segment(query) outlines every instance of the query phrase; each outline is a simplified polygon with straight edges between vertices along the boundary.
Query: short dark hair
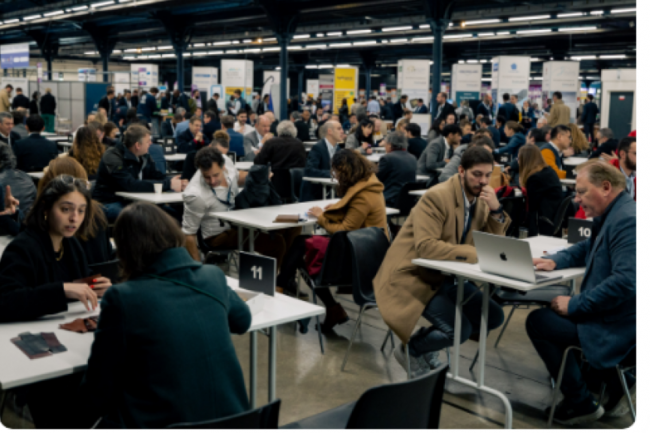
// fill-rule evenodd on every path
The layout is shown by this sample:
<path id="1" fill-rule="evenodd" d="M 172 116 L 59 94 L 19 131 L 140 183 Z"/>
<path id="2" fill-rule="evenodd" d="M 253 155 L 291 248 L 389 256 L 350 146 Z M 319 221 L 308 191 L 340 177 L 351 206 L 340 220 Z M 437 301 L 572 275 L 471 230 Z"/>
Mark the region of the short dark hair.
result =
<path id="1" fill-rule="evenodd" d="M 111 89 L 107 91 L 107 95 L 114 95 L 115 93 L 113 89 Z"/>
<path id="2" fill-rule="evenodd" d="M 224 127 L 228 129 L 230 129 L 234 127 L 234 120 L 233 116 L 229 115 L 225 115 L 221 117 L 221 122 Z"/>
<path id="3" fill-rule="evenodd" d="M 469 170 L 476 165 L 481 164 L 488 164 L 492 165 L 494 162 L 494 158 L 491 152 L 488 151 L 481 146 L 472 146 L 465 151 L 462 156 L 460 164 L 465 170 Z"/>
<path id="4" fill-rule="evenodd" d="M 237 113 L 237 117 L 238 116 L 241 114 L 247 114 L 248 116 L 248 113 L 246 109 L 245 108 L 241 108 Z"/>
<path id="5" fill-rule="evenodd" d="M 179 123 L 183 121 L 184 117 L 183 115 L 176 113 L 178 114 L 174 114 L 173 119 L 177 123 Z"/>
<path id="6" fill-rule="evenodd" d="M 145 136 L 151 134 L 147 128 L 142 125 L 138 124 L 134 124 L 129 126 L 124 134 L 124 145 L 128 148 L 133 147 L 136 143 L 141 142 Z"/>
<path id="7" fill-rule="evenodd" d="M 121 212 L 116 221 L 113 233 L 117 251 L 117 256 L 121 266 L 122 277 L 126 280 L 132 279 L 142 274 L 159 258 L 161 253 L 167 250 L 184 246 L 185 242 L 185 236 L 176 222 L 171 216 L 154 204 L 139 201 L 129 205 Z"/>
<path id="8" fill-rule="evenodd" d="M 214 163 L 217 163 L 219 167 L 223 168 L 225 162 L 224 158 L 222 154 L 218 149 L 208 146 L 209 147 L 204 147 L 198 151 L 195 157 L 195 166 L 199 169 L 204 170 L 208 170 L 212 167 Z"/>
<path id="9" fill-rule="evenodd" d="M 589 101 L 593 101 L 594 97 L 592 94 L 588 94 L 587 97 L 588 100 L 589 98 Z"/>
<path id="10" fill-rule="evenodd" d="M 421 136 L 421 128 L 418 124 L 414 123 L 410 123 L 405 126 L 405 131 L 410 132 L 413 137 L 417 137 L 416 138 Z"/>
<path id="11" fill-rule="evenodd" d="M 217 119 L 217 114 L 212 110 L 208 110 L 204 113 L 204 117 L 206 116 L 210 118 L 211 119 Z"/>
<path id="12" fill-rule="evenodd" d="M 505 124 L 506 122 L 506 118 L 502 115 L 497 115 L 496 120 L 498 123 Z"/>
<path id="13" fill-rule="evenodd" d="M 153 94 L 157 94 L 159 91 L 157 87 L 151 87 L 149 90 L 149 92 Z"/>
<path id="14" fill-rule="evenodd" d="M 229 150 L 229 146 L 230 138 L 228 134 L 224 131 L 220 130 L 214 132 L 210 145 L 218 145 L 224 148 Z"/>
<path id="15" fill-rule="evenodd" d="M 43 130 L 44 126 L 44 121 L 42 117 L 40 115 L 36 114 L 31 114 L 33 115 L 30 115 L 26 122 L 27 129 L 31 132 L 39 132 Z"/>
<path id="16" fill-rule="evenodd" d="M 553 93 L 553 96 L 560 100 L 562 99 L 562 93 L 559 91 L 557 91 Z"/>
<path id="17" fill-rule="evenodd" d="M 442 135 L 445 137 L 449 136 L 451 134 L 462 134 L 462 131 L 459 125 L 455 124 L 448 124 L 450 125 L 445 125 L 445 126 L 442 131 Z"/>
<path id="18" fill-rule="evenodd" d="M 492 125 L 492 121 L 486 116 L 482 116 L 479 121 L 480 123 L 481 124 L 488 125 L 488 126 Z"/>
<path id="19" fill-rule="evenodd" d="M 489 146 L 493 151 L 495 147 L 493 140 L 491 138 L 484 136 L 477 136 L 471 140 L 468 146 L 468 148 L 470 148 L 476 146 Z"/>
<path id="20" fill-rule="evenodd" d="M 201 118 L 198 116 L 195 115 L 193 116 L 189 119 L 189 123 L 191 124 L 197 121 L 201 122 Z"/>
<path id="21" fill-rule="evenodd" d="M 5 89 L 8 88 L 13 90 L 13 86 L 11 84 L 7 84 L 5 87 Z"/>
<path id="22" fill-rule="evenodd" d="M 505 101 L 509 101 L 510 99 L 510 94 L 508 93 L 504 93 L 503 96 L 503 100 Z"/>
<path id="23" fill-rule="evenodd" d="M 16 92 L 22 92 L 22 88 L 18 87 L 16 88 Z"/>
<path id="24" fill-rule="evenodd" d="M 552 129 L 551 134 L 551 140 L 555 139 L 561 131 L 562 132 L 567 132 L 571 133 L 571 130 L 568 126 L 564 125 L 557 125 Z"/>
<path id="25" fill-rule="evenodd" d="M 531 128 L 529 132 L 530 135 L 536 143 L 543 142 L 547 141 L 546 140 L 546 131 L 542 128 Z"/>
<path id="26" fill-rule="evenodd" d="M 16 110 L 12 113 L 13 115 L 14 126 L 15 125 L 21 124 L 24 122 L 25 116 L 25 112 L 22 110 Z"/>
<path id="27" fill-rule="evenodd" d="M 631 145 L 637 141 L 635 137 L 629 137 L 629 136 L 621 139 L 618 145 L 617 151 L 618 151 L 620 157 L 620 152 L 624 152 L 628 155 Z"/>
<path id="28" fill-rule="evenodd" d="M 524 129 L 522 125 L 515 121 L 507 121 L 505 125 L 505 127 L 506 127 L 512 130 L 516 133 L 522 132 Z"/>
<path id="29" fill-rule="evenodd" d="M 448 98 L 448 94 L 445 92 L 440 92 L 440 93 L 446 101 Z"/>
<path id="30" fill-rule="evenodd" d="M 108 122 L 104 124 L 103 128 L 104 134 L 108 136 L 113 130 L 118 129 L 118 127 L 115 123 L 111 122 Z"/>

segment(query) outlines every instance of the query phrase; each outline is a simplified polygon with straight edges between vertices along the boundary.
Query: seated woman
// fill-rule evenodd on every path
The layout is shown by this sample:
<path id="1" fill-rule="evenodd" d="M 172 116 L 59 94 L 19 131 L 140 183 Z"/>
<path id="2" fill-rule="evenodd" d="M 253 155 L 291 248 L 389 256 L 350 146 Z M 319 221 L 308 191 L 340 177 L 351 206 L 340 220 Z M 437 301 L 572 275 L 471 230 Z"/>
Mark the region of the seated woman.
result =
<path id="1" fill-rule="evenodd" d="M 12 196 L 10 186 L 4 186 L 0 183 L 0 209 L 0 236 L 16 236 L 20 230 L 20 223 L 23 216 L 18 207 L 21 202 Z"/>
<path id="2" fill-rule="evenodd" d="M 367 154 L 372 154 L 372 147 L 374 143 L 373 130 L 374 132 L 374 121 L 368 119 L 364 119 L 359 124 L 353 134 L 349 134 L 345 143 L 345 149 L 351 149 L 358 150 Z"/>
<path id="3" fill-rule="evenodd" d="M 37 198 L 25 221 L 26 228 L 8 245 L 0 260 L 0 321 L 14 321 L 35 319 L 44 315 L 67 311 L 67 303 L 69 299 L 82 301 L 89 311 L 97 306 L 97 298 L 112 284 L 106 277 L 100 277 L 92 285 L 73 283 L 74 280 L 89 277 L 92 273 L 88 266 L 82 247 L 74 236 L 79 233 L 86 235 L 91 221 L 95 218 L 91 197 L 85 181 L 68 176 L 59 176 L 51 181 Z"/>
<path id="4" fill-rule="evenodd" d="M 373 172 L 371 164 L 365 157 L 350 149 L 343 149 L 336 153 L 332 159 L 332 169 L 333 177 L 339 181 L 337 192 L 342 198 L 336 203 L 327 206 L 324 210 L 318 207 L 312 207 L 308 213 L 318 219 L 318 224 L 330 234 L 340 231 L 351 231 L 366 227 L 379 227 L 388 235 L 386 209 L 383 193 L 384 187 Z M 277 280 L 278 286 L 283 289 L 291 289 L 295 281 L 296 270 L 303 263 L 305 252 L 305 241 L 309 236 L 300 236 L 295 239 L 286 256 Z M 324 332 L 330 330 L 335 326 L 348 320 L 347 314 L 341 305 L 335 301 L 329 289 L 320 289 L 315 292 L 326 306 L 326 318 L 321 328 Z"/>
<path id="5" fill-rule="evenodd" d="M 76 237 L 79 241 L 84 252 L 89 265 L 106 262 L 113 258 L 113 251 L 107 235 L 106 230 L 108 223 L 101 204 L 93 199 L 92 203 L 94 219 L 88 221 L 87 229 L 85 233 L 77 233 Z M 67 157 L 61 157 L 51 161 L 45 171 L 44 175 L 39 182 L 38 187 L 38 194 L 40 195 L 52 179 L 62 175 L 68 175 L 87 182 L 88 178 L 86 172 L 79 162 L 73 158 Z"/>
<path id="6" fill-rule="evenodd" d="M 87 174 L 89 179 L 93 180 L 97 177 L 97 173 L 101 159 L 105 151 L 105 147 L 100 141 L 95 131 L 89 126 L 81 126 L 78 130 L 74 138 L 70 157 L 71 156 L 79 162 Z"/>
<path id="7" fill-rule="evenodd" d="M 527 139 L 525 134 L 523 133 L 524 129 L 520 124 L 514 121 L 507 121 L 504 128 L 504 132 L 509 141 L 507 145 L 495 151 L 496 154 L 500 154 L 504 153 L 513 155 L 513 158 L 518 154 L 519 148 L 526 144 Z"/>
<path id="8" fill-rule="evenodd" d="M 571 156 L 582 157 L 588 158 L 591 152 L 590 145 L 585 135 L 582 131 L 577 125 L 573 123 L 569 123 L 568 125 L 571 130 L 571 148 L 574 152 L 572 154 L 568 154 L 571 152 L 564 152 L 565 157 Z"/>
<path id="9" fill-rule="evenodd" d="M 113 428 L 163 428 L 173 423 L 202 421 L 234 415 L 248 410 L 249 404 L 242 371 L 231 338 L 231 333 L 242 334 L 249 329 L 252 318 L 248 306 L 228 285 L 223 272 L 215 266 L 201 264 L 193 260 L 184 247 L 185 237 L 175 221 L 157 206 L 138 201 L 125 208 L 116 221 L 115 241 L 125 280 L 107 291 L 101 303 L 101 313 L 80 395 L 85 403 L 79 412 L 90 424 L 102 416 L 101 426 Z"/>
<path id="10" fill-rule="evenodd" d="M 433 122 L 427 135 L 427 142 L 430 142 L 439 137 L 442 136 L 442 130 L 443 130 L 446 123 L 444 119 L 437 119 L 433 121 Z"/>
<path id="11" fill-rule="evenodd" d="M 106 146 L 112 147 L 116 145 L 117 143 L 116 137 L 119 130 L 118 126 L 112 122 L 106 122 L 103 127 L 104 136 L 102 140 L 102 144 Z"/>
<path id="12" fill-rule="evenodd" d="M 546 235 L 553 235 L 553 223 L 558 209 L 563 199 L 562 185 L 555 171 L 545 163 L 538 147 L 532 144 L 526 144 L 519 150 L 520 185 L 526 189 L 528 210 L 525 222 L 529 236 Z M 542 222 L 541 218 L 548 219 L 549 223 Z"/>

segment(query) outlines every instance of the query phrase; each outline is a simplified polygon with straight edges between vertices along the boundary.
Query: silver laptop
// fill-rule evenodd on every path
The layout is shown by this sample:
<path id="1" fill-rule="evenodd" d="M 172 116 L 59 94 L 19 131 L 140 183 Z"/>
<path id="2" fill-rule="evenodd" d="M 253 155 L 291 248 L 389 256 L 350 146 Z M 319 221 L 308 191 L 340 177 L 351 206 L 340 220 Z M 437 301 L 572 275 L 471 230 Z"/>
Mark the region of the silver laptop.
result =
<path id="1" fill-rule="evenodd" d="M 549 277 L 540 273 L 536 273 L 533 265 L 531 249 L 529 244 L 523 240 L 474 231 L 473 236 L 474 241 L 477 251 L 478 260 L 481 271 L 535 284 L 544 283 L 562 278 L 560 276 Z"/>

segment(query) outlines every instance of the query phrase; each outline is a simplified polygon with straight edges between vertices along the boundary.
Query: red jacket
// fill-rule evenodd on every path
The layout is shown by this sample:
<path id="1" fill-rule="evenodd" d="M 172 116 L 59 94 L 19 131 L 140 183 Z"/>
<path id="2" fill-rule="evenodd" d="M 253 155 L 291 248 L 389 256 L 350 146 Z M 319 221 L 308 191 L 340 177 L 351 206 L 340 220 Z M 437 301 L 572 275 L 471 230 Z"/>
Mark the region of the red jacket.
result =
<path id="1" fill-rule="evenodd" d="M 581 205 L 575 216 L 575 218 L 582 219 L 586 219 L 586 216 L 582 207 Z M 618 169 L 620 170 L 620 163 L 619 159 L 610 159 L 609 163 L 614 166 Z M 634 179 L 634 189 L 635 187 L 634 195 L 634 199 L 636 202 L 636 195 L 637 191 L 636 182 L 636 176 Z"/>

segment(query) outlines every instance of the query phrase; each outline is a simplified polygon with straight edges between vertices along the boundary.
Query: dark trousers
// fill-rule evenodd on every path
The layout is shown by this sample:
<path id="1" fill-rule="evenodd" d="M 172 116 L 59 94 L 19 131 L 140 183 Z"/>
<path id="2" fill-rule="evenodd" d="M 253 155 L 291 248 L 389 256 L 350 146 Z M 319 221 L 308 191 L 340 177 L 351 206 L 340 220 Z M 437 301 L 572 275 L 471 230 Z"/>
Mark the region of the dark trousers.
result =
<path id="1" fill-rule="evenodd" d="M 457 286 L 453 280 L 447 280 L 425 308 L 423 315 L 433 326 L 426 328 L 421 328 L 411 339 L 409 343 L 409 350 L 411 355 L 418 356 L 431 351 L 438 351 L 453 345 L 457 290 Z M 465 303 L 462 308 L 462 320 L 461 343 L 466 341 L 472 333 L 480 331 L 480 323 L 483 294 L 475 284 L 465 281 L 464 286 L 464 299 Z M 503 309 L 494 301 L 490 299 L 488 314 L 488 329 L 492 330 L 500 326 L 504 320 Z"/>
<path id="2" fill-rule="evenodd" d="M 594 131 L 594 123 L 585 123 L 584 126 L 584 132 L 587 139 L 588 141 L 591 137 L 591 142 L 593 143 L 595 142 Z"/>

